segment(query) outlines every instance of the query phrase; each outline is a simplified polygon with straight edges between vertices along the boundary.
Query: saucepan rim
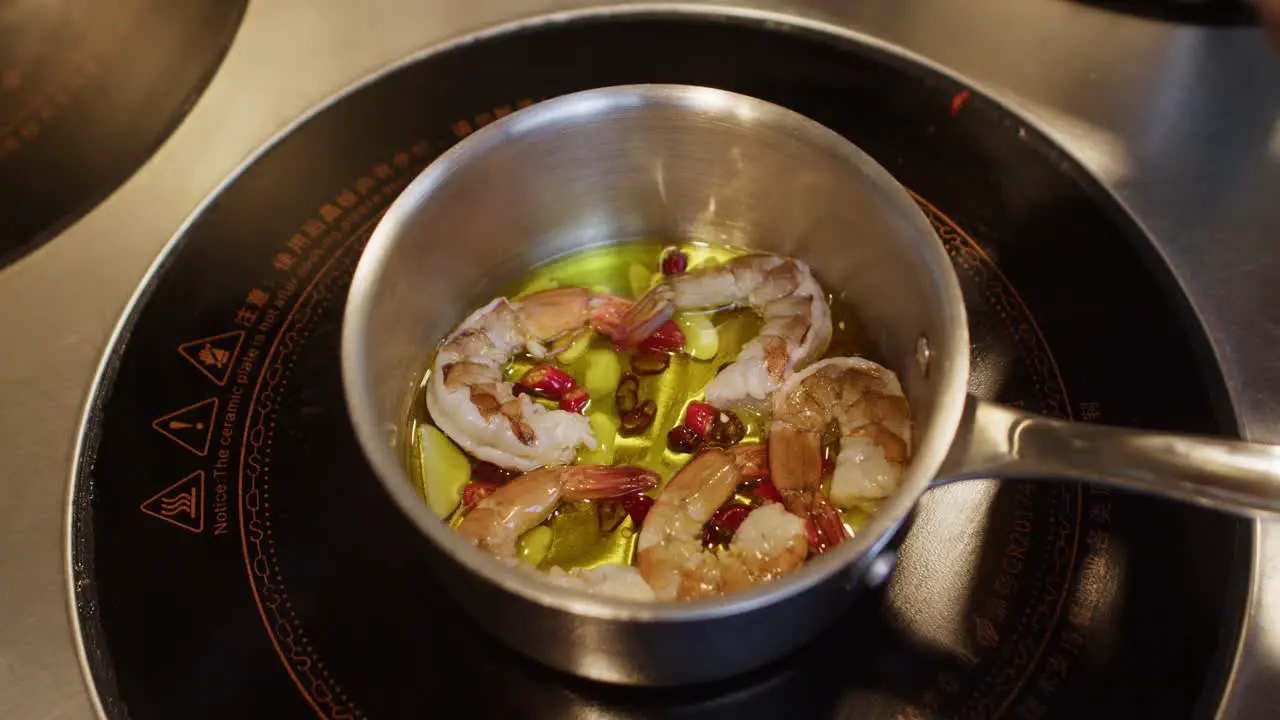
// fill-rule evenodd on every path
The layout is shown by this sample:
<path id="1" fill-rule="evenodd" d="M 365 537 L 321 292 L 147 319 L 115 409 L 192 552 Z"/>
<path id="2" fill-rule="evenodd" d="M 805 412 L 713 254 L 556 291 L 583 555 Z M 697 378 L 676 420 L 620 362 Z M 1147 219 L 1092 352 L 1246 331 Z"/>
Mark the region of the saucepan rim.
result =
<path id="1" fill-rule="evenodd" d="M 854 583 L 908 515 L 939 472 L 963 416 L 969 367 L 968 325 L 959 284 L 948 255 L 920 209 L 888 171 L 850 141 L 815 120 L 777 104 L 740 93 L 698 85 L 650 83 L 603 86 L 554 97 L 505 116 L 467 136 L 435 159 L 406 186 L 376 225 L 354 272 L 341 332 L 341 372 L 350 418 L 362 450 L 381 486 L 420 532 L 448 557 L 488 583 L 536 604 L 577 615 L 622 622 L 689 622 L 737 615 L 790 598 L 844 571 Z M 574 122 L 599 111 L 658 104 L 695 112 L 711 112 L 740 121 L 778 124 L 803 135 L 855 166 L 873 181 L 888 209 L 911 235 L 900 241 L 920 244 L 920 251 L 933 255 L 928 263 L 944 299 L 942 324 L 949 337 L 936 339 L 932 346 L 952 348 L 951 357 L 934 359 L 931 372 L 937 372 L 935 406 L 928 425 L 916 429 L 917 446 L 902 484 L 856 537 L 781 578 L 720 597 L 685 601 L 645 602 L 616 599 L 558 585 L 531 573 L 518 572 L 473 546 L 436 516 L 413 488 L 405 463 L 390 442 L 373 402 L 372 381 L 367 370 L 368 312 L 393 248 L 406 237 L 402 230 L 453 172 L 499 146 L 547 126 Z"/>

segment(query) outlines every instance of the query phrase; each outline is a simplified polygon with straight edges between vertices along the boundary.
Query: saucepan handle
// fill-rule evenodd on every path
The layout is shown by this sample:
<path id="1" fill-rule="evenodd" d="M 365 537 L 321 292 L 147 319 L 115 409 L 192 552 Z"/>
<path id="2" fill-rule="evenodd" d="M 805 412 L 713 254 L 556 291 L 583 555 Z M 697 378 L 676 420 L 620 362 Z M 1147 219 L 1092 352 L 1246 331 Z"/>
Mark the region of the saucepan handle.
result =
<path id="1" fill-rule="evenodd" d="M 1043 478 L 1077 480 L 1160 496 L 1246 516 L 1280 514 L 1280 446 L 1158 432 L 1058 420 L 968 396 L 964 415 L 937 483 L 974 478 Z"/>

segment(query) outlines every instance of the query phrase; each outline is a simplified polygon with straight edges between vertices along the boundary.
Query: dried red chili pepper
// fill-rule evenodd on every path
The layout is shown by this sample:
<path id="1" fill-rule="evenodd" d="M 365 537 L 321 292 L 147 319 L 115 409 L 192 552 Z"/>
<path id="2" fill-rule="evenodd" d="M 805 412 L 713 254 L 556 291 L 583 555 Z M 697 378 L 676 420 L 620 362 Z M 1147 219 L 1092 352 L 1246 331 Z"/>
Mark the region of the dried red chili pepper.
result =
<path id="1" fill-rule="evenodd" d="M 558 400 L 566 392 L 578 385 L 571 375 L 562 369 L 549 364 L 539 364 L 531 368 L 523 374 L 518 383 L 529 391 L 545 397 Z"/>
<path id="2" fill-rule="evenodd" d="M 684 424 L 702 438 L 706 437 L 714 420 L 720 411 L 705 402 L 691 402 L 686 409 L 684 417 Z"/>
<path id="3" fill-rule="evenodd" d="M 637 529 L 641 527 L 648 512 L 655 502 L 653 498 L 643 493 L 635 493 L 619 498 L 619 502 L 631 518 L 634 525 Z"/>
<path id="4" fill-rule="evenodd" d="M 639 403 L 639 380 L 635 375 L 627 374 L 621 378 L 615 392 L 615 405 L 619 413 L 623 415 L 634 410 Z"/>
<path id="5" fill-rule="evenodd" d="M 489 495 L 499 488 L 496 484 L 484 482 L 477 482 L 473 481 L 464 486 L 462 494 L 462 503 L 464 507 L 470 510 L 485 497 Z"/>
<path id="6" fill-rule="evenodd" d="M 682 453 L 691 453 L 697 450 L 702 444 L 702 439 L 693 429 L 686 425 L 678 425 L 669 431 L 667 437 L 668 448 L 673 452 Z"/>
<path id="7" fill-rule="evenodd" d="M 772 502 L 782 503 L 783 499 L 779 490 L 771 480 L 765 479 L 750 489 L 750 494 L 754 497 L 765 503 Z"/>
<path id="8" fill-rule="evenodd" d="M 634 436 L 643 432 L 653 423 L 657 410 L 656 403 L 651 399 L 646 399 L 630 411 L 622 414 L 620 418 L 620 433 L 625 436 Z"/>
<path id="9" fill-rule="evenodd" d="M 682 273 L 686 271 L 689 259 L 687 254 L 681 251 L 677 250 L 671 252 L 664 256 L 661 262 L 661 270 L 664 275 L 669 275 Z"/>
<path id="10" fill-rule="evenodd" d="M 584 413 L 586 407 L 590 401 L 590 397 L 587 389 L 583 386 L 576 386 L 566 391 L 560 398 L 559 403 L 560 409 L 580 414 Z"/>
<path id="11" fill-rule="evenodd" d="M 741 442 L 747 432 L 744 424 L 734 413 L 727 411 L 717 411 L 713 417 L 707 435 L 708 439 L 717 444 L 727 446 Z"/>
<path id="12" fill-rule="evenodd" d="M 641 350 L 654 350 L 666 352 L 677 352 L 683 349 L 685 344 L 685 337 L 678 325 L 672 320 L 668 320 L 640 343 Z"/>
<path id="13" fill-rule="evenodd" d="M 666 371 L 670 363 L 670 357 L 667 353 L 657 350 L 643 349 L 636 352 L 631 361 L 632 372 L 638 375 L 656 375 Z"/>
<path id="14" fill-rule="evenodd" d="M 471 476 L 472 482 L 492 485 L 495 487 L 503 485 L 516 475 L 515 472 L 506 470 L 492 463 L 481 461 L 475 464 L 472 469 Z"/>
<path id="15" fill-rule="evenodd" d="M 741 503 L 734 502 L 721 507 L 712 517 L 704 527 L 704 544 L 709 545 L 718 545 L 727 544 L 733 537 L 739 527 L 751 511 L 749 507 Z"/>

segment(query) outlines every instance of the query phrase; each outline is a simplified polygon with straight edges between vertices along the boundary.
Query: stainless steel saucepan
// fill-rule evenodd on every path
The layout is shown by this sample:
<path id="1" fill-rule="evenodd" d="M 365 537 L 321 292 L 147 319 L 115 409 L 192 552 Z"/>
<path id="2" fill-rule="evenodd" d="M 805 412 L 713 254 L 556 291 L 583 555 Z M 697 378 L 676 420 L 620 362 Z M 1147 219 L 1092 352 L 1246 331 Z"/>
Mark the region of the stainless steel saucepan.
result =
<path id="1" fill-rule="evenodd" d="M 1280 511 L 1280 448 L 1059 421 L 976 399 L 966 393 L 970 351 L 965 310 L 953 266 L 922 212 L 890 174 L 839 134 L 787 109 L 750 97 L 703 87 L 641 85 L 602 88 L 554 98 L 505 117 L 459 142 L 414 179 L 379 223 L 357 268 L 346 311 L 342 341 L 343 382 L 355 430 L 380 484 L 429 541 L 423 544 L 445 586 L 484 627 L 516 649 L 561 670 L 602 681 L 630 684 L 675 684 L 715 679 L 759 666 L 799 646 L 830 623 L 863 587 L 886 579 L 894 559 L 884 546 L 927 489 L 948 481 L 976 477 L 1038 477 L 1096 482 L 1247 515 Z M 727 243 L 797 257 L 811 264 L 824 287 L 843 296 L 867 329 L 877 358 L 898 373 L 913 410 L 914 456 L 899 490 L 854 538 L 786 577 L 717 600 L 647 604 L 625 602 L 569 590 L 508 568 L 471 546 L 431 512 L 412 487 L 403 458 L 409 404 L 435 344 L 471 311 L 539 262 L 590 246 L 642 238 Z"/>

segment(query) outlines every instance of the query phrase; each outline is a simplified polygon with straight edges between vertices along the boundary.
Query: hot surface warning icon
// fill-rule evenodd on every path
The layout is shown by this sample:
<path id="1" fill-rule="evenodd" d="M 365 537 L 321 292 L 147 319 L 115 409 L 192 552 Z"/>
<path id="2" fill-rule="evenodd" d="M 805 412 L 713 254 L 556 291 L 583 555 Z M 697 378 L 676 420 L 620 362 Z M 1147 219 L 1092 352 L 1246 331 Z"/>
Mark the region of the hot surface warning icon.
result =
<path id="1" fill-rule="evenodd" d="M 203 531 L 204 487 L 204 471 L 200 470 L 191 474 L 148 499 L 139 507 L 143 512 L 198 534 Z"/>
<path id="2" fill-rule="evenodd" d="M 200 456 L 206 455 L 210 444 L 218 402 L 215 397 L 180 409 L 159 418 L 151 424 L 154 428 L 183 446 Z"/>
<path id="3" fill-rule="evenodd" d="M 245 335 L 243 331 L 239 330 L 204 338 L 179 345 L 178 351 L 204 374 L 220 386 L 227 382 Z"/>

